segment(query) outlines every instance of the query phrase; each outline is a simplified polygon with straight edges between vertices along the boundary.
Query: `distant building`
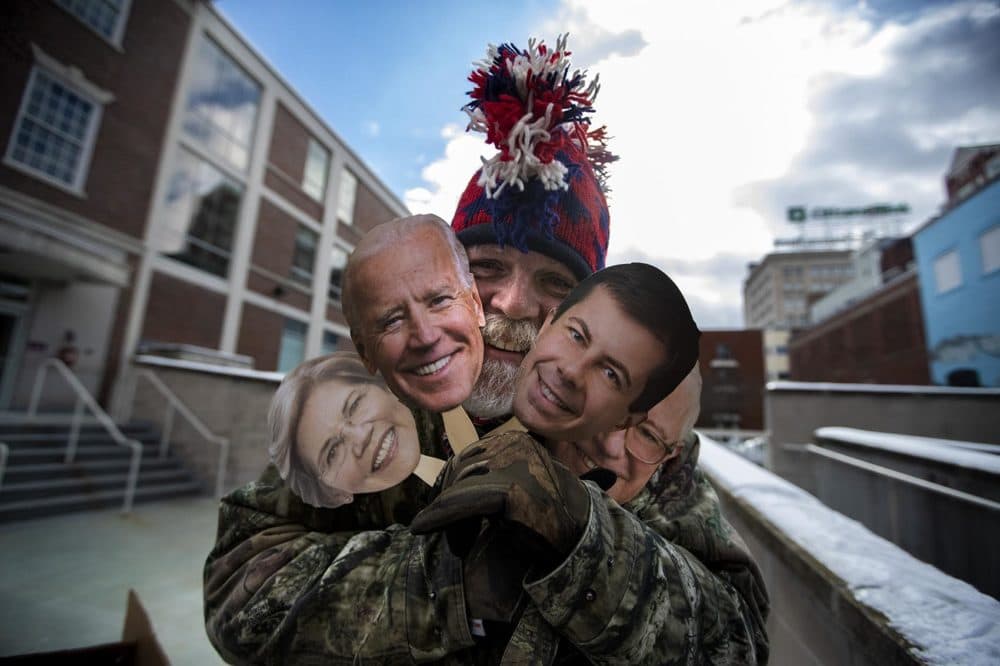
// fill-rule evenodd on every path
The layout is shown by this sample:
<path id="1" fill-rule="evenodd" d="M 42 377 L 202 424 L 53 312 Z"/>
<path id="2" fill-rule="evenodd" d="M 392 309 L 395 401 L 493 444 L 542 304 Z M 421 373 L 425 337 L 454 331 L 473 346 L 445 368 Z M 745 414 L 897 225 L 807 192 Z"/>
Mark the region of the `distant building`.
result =
<path id="1" fill-rule="evenodd" d="M 815 301 L 852 278 L 854 269 L 850 250 L 793 250 L 769 253 L 759 262 L 749 264 L 749 273 L 743 284 L 744 322 L 747 329 L 763 329 L 766 348 L 766 369 L 768 381 L 787 378 L 788 360 L 786 348 L 789 332 L 794 329 L 806 327 L 810 324 L 809 308 Z"/>
<path id="2" fill-rule="evenodd" d="M 789 341 L 790 377 L 794 381 L 925 385 L 929 383 L 918 280 L 915 269 L 911 267 L 907 272 L 890 277 L 886 283 L 847 304 L 832 315 L 808 329 L 795 332 Z"/>
<path id="3" fill-rule="evenodd" d="M 153 0 L 142 2 L 86 2 L 13 0 L 5 5 L 0 117 L 4 154 L 0 172 L 0 337 L 4 345 L 0 370 L 0 409 L 23 402 L 36 368 L 45 359 L 59 354 L 69 331 L 76 349 L 74 370 L 91 391 L 107 399 L 118 370 L 140 349 L 164 349 L 217 362 L 251 364 L 260 370 L 286 370 L 307 357 L 350 344 L 339 304 L 339 279 L 345 258 L 362 233 L 378 223 L 406 213 L 404 205 L 207 1 Z"/>
<path id="4" fill-rule="evenodd" d="M 914 249 L 919 270 L 921 297 L 932 380 L 935 384 L 1000 387 L 1000 144 L 958 148 L 945 179 L 949 199 L 941 213 L 926 223 L 913 234 Z"/>
<path id="5" fill-rule="evenodd" d="M 697 425 L 702 428 L 713 429 L 763 430 L 763 400 L 765 381 L 762 332 L 758 330 L 706 330 L 701 333 L 699 361 L 703 382 L 700 416 Z"/>
<path id="6" fill-rule="evenodd" d="M 848 308 L 878 289 L 891 278 L 901 274 L 914 266 L 912 248 L 912 244 L 909 238 L 868 239 L 851 257 L 853 265 L 853 277 L 814 302 L 810 309 L 810 322 L 815 325 L 828 318 L 838 311 Z"/>

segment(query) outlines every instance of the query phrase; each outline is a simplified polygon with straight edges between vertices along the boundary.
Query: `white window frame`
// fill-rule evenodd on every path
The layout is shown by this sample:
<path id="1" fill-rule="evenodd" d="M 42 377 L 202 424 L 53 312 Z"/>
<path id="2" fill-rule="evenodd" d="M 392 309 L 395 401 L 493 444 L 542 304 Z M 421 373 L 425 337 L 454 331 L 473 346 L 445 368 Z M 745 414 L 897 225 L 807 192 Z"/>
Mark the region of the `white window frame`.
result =
<path id="1" fill-rule="evenodd" d="M 9 139 L 3 162 L 7 166 L 20 171 L 60 189 L 80 197 L 85 197 L 84 184 L 88 174 L 104 106 L 115 100 L 113 95 L 87 80 L 79 69 L 65 65 L 48 55 L 36 45 L 32 44 L 35 62 L 32 68 L 22 95 L 20 106 Z M 30 94 L 34 87 L 40 70 L 50 77 L 55 79 L 94 106 L 80 150 L 80 154 L 73 182 L 68 184 L 13 158 L 19 127 L 26 116 Z"/>
<path id="2" fill-rule="evenodd" d="M 131 4 L 131 0 L 122 0 L 122 4 L 118 20 L 111 36 L 105 35 L 81 17 L 68 8 L 55 1 L 54 4 L 77 20 L 89 30 L 120 51 L 122 50 L 122 43 L 125 31 L 125 27 L 130 13 Z"/>
<path id="3" fill-rule="evenodd" d="M 306 161 L 303 169 L 302 188 L 304 192 L 318 202 L 323 203 L 329 179 L 330 164 L 332 156 L 330 151 L 322 144 L 312 137 L 309 137 L 306 155 Z M 319 185 L 319 192 L 310 189 L 309 171 L 310 159 L 314 154 L 322 154 L 325 158 L 323 169 L 322 181 Z"/>
<path id="4" fill-rule="evenodd" d="M 1000 224 L 997 224 L 986 230 L 979 236 L 979 242 L 981 265 L 983 275 L 988 275 L 1000 269 Z M 988 251 L 993 254 L 988 256 Z"/>
<path id="5" fill-rule="evenodd" d="M 935 285 L 935 290 L 938 295 L 942 295 L 958 289 L 964 284 L 959 253 L 956 247 L 940 254 L 933 262 L 933 270 Z M 954 269 L 953 274 L 943 272 Z"/>
<path id="6" fill-rule="evenodd" d="M 354 226 L 354 217 L 356 205 L 356 198 L 358 183 L 358 178 L 349 169 L 344 168 L 341 173 L 339 183 L 337 205 L 337 219 L 350 226 Z M 352 182 L 353 186 L 352 191 L 349 197 L 345 197 L 345 188 L 348 182 Z M 349 211 L 345 209 L 349 200 Z"/>

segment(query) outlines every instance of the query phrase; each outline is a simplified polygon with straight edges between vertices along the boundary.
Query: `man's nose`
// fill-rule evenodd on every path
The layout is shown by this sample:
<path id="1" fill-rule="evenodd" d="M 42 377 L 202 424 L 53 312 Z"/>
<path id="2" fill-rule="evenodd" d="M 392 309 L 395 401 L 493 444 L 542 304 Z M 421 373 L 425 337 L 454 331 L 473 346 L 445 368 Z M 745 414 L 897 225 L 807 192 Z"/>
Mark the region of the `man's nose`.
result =
<path id="1" fill-rule="evenodd" d="M 517 320 L 522 320 L 526 319 L 534 321 L 539 320 L 545 314 L 533 289 L 530 275 L 523 271 L 514 271 L 489 300 L 487 307 L 493 310 L 498 311 L 510 319 Z"/>
<path id="2" fill-rule="evenodd" d="M 440 336 L 440 329 L 434 322 L 429 314 L 425 312 L 419 312 L 412 315 L 410 323 L 409 334 L 409 341 L 411 346 L 424 347 L 432 346 L 437 341 Z"/>
<path id="3" fill-rule="evenodd" d="M 584 371 L 582 359 L 563 359 L 555 365 L 562 383 L 572 387 L 578 387 L 581 382 L 581 378 Z"/>
<path id="4" fill-rule="evenodd" d="M 617 430 L 596 436 L 593 440 L 597 450 L 606 461 L 613 461 L 624 460 L 626 456 L 625 443 L 628 430 Z"/>

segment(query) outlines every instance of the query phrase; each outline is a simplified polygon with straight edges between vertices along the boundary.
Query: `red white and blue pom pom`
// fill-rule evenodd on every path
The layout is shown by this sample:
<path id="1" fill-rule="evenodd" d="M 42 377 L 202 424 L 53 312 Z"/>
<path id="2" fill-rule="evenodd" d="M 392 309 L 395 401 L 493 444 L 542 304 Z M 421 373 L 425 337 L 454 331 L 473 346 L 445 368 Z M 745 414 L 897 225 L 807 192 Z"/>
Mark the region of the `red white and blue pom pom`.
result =
<path id="1" fill-rule="evenodd" d="M 557 38 L 556 48 L 552 51 L 541 41 L 529 40 L 527 50 L 521 50 L 510 44 L 488 47 L 485 59 L 478 63 L 468 79 L 476 86 L 468 93 L 472 99 L 464 108 L 470 118 L 469 129 L 485 133 L 488 142 L 501 151 L 489 160 L 484 158 L 479 183 L 489 199 L 497 198 L 509 187 L 523 192 L 529 181 L 537 178 L 546 191 L 564 190 L 569 187 L 567 166 L 557 158 L 557 154 L 571 147 L 587 155 L 601 186 L 605 183 L 607 164 L 617 159 L 607 151 L 604 127 L 588 132 L 594 102 L 599 90 L 598 76 L 587 84 L 585 71 L 570 71 L 570 52 L 566 50 L 567 35 Z"/>

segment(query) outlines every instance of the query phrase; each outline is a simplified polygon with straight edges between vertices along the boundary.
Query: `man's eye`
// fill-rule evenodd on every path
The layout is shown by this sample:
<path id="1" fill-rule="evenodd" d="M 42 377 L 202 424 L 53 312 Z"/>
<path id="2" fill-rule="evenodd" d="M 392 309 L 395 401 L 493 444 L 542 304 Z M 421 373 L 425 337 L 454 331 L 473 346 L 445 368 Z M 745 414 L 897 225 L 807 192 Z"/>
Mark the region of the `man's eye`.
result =
<path id="1" fill-rule="evenodd" d="M 353 416 L 363 399 L 365 394 L 362 392 L 357 395 L 352 401 L 348 409 L 348 415 L 349 417 Z"/>
<path id="2" fill-rule="evenodd" d="M 555 275 L 551 275 L 544 278 L 542 282 L 545 291 L 552 295 L 563 299 L 574 287 L 575 283 L 561 276 Z"/>
<path id="3" fill-rule="evenodd" d="M 388 331 L 398 327 L 403 319 L 401 315 L 393 315 L 382 319 L 379 323 L 379 328 L 383 331 Z"/>
<path id="4" fill-rule="evenodd" d="M 659 441 L 657 439 L 650 430 L 645 428 L 641 428 L 640 433 L 643 437 L 651 442 L 659 445 Z"/>
<path id="5" fill-rule="evenodd" d="M 431 307 L 443 305 L 455 299 L 453 296 L 445 294 L 434 296 L 430 301 Z"/>
<path id="6" fill-rule="evenodd" d="M 582 334 L 572 326 L 567 327 L 569 337 L 573 340 L 579 342 L 583 342 L 584 338 Z"/>
<path id="7" fill-rule="evenodd" d="M 616 387 L 621 388 L 621 381 L 617 373 L 614 369 L 610 367 L 605 367 L 604 372 L 608 378 Z"/>
<path id="8" fill-rule="evenodd" d="M 504 268 L 500 262 L 493 260 L 477 260 L 470 263 L 470 269 L 474 277 L 478 279 L 486 279 L 498 276 L 503 272 Z"/>

